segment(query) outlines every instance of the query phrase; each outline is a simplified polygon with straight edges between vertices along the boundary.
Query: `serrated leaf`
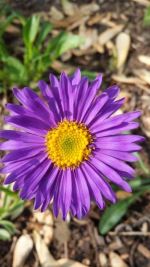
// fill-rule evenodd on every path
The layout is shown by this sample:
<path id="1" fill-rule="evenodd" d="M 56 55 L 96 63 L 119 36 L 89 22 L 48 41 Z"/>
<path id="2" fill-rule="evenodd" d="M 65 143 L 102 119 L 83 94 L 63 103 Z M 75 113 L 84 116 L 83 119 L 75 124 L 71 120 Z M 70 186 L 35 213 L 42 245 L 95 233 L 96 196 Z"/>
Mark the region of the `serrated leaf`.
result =
<path id="1" fill-rule="evenodd" d="M 23 36 L 24 42 L 26 46 L 30 46 L 34 42 L 36 37 L 39 30 L 40 16 L 36 15 L 31 16 L 33 17 L 28 18 L 26 23 L 25 24 L 23 28 Z"/>
<path id="2" fill-rule="evenodd" d="M 0 229 L 0 240 L 7 241 L 9 241 L 11 238 L 11 236 L 9 232 L 5 229 Z"/>
<path id="3" fill-rule="evenodd" d="M 126 213 L 129 207 L 138 197 L 139 196 L 136 195 L 129 197 L 125 199 L 120 200 L 120 201 L 113 205 L 107 208 L 104 212 L 100 220 L 99 226 L 99 230 L 100 234 L 104 235 L 105 234 L 115 226 L 121 219 Z"/>

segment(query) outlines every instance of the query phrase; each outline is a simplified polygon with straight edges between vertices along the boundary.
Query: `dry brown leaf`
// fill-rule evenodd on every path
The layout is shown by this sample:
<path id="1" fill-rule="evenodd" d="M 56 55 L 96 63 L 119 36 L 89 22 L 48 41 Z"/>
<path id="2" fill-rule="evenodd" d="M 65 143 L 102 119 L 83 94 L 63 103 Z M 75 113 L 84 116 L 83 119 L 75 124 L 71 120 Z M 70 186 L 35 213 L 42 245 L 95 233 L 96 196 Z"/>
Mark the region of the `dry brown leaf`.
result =
<path id="1" fill-rule="evenodd" d="M 137 70 L 133 70 L 134 74 L 140 78 L 141 80 L 150 85 L 150 71 L 149 71 L 145 69 L 139 69 Z"/>
<path id="2" fill-rule="evenodd" d="M 121 258 L 117 253 L 111 252 L 109 253 L 110 265 L 112 267 L 128 267 L 128 266 Z"/>
<path id="3" fill-rule="evenodd" d="M 141 231 L 144 232 L 148 232 L 148 224 L 149 223 L 145 222 L 142 224 Z"/>
<path id="4" fill-rule="evenodd" d="M 68 225 L 66 221 L 63 221 L 58 217 L 56 221 L 55 222 L 55 227 L 54 231 L 55 239 L 61 244 L 65 242 L 68 242 L 70 237 L 70 231 Z"/>
<path id="5" fill-rule="evenodd" d="M 150 66 L 150 56 L 140 55 L 139 57 L 138 55 L 138 60 L 142 63 L 146 64 L 146 65 Z"/>
<path id="6" fill-rule="evenodd" d="M 121 75 L 114 75 L 116 74 L 112 75 L 112 79 L 118 82 L 124 83 L 127 84 L 135 84 L 139 86 L 139 84 L 144 85 L 145 85 L 145 82 L 142 80 L 136 77 L 132 76 L 128 77 L 124 75 L 120 74 Z"/>
<path id="7" fill-rule="evenodd" d="M 149 6 L 150 4 L 150 2 L 147 0 L 131 0 L 138 3 L 144 6 Z"/>
<path id="8" fill-rule="evenodd" d="M 139 244 L 137 249 L 142 255 L 148 259 L 150 259 L 150 250 L 143 245 L 144 244 Z"/>
<path id="9" fill-rule="evenodd" d="M 62 8 L 65 15 L 69 16 L 73 16 L 78 10 L 77 5 L 73 3 L 69 2 L 71 1 L 65 0 L 61 0 Z"/>
<path id="10" fill-rule="evenodd" d="M 108 265 L 108 260 L 105 254 L 101 252 L 100 254 L 99 252 L 99 258 L 100 266 L 103 267 L 107 267 Z"/>
<path id="11" fill-rule="evenodd" d="M 145 133 L 147 137 L 150 137 L 150 114 L 146 115 L 144 113 L 144 117 L 143 115 L 141 119 L 143 124 L 143 125 L 142 129 L 144 133 Z"/>
<path id="12" fill-rule="evenodd" d="M 75 261 L 67 259 L 61 259 L 57 261 L 58 265 L 61 267 L 87 267 L 87 266 Z"/>
<path id="13" fill-rule="evenodd" d="M 85 39 L 85 41 L 80 47 L 81 50 L 85 50 L 92 46 L 95 42 L 96 43 L 98 37 L 98 33 L 97 29 L 87 29 L 87 27 L 85 27 L 84 23 L 82 26 L 81 24 L 79 31 L 79 35 Z"/>
<path id="14" fill-rule="evenodd" d="M 52 211 L 47 210 L 47 211 L 43 213 L 39 212 L 35 212 L 34 215 L 35 220 L 41 224 L 42 224 L 41 231 L 40 229 L 40 234 L 42 235 L 44 240 L 46 244 L 50 244 L 51 240 L 52 242 L 53 236 L 53 226 L 54 222 L 53 220 L 53 216 L 51 212 Z"/>
<path id="15" fill-rule="evenodd" d="M 50 13 L 49 13 L 51 17 L 52 20 L 54 20 L 58 21 L 63 19 L 64 17 L 63 13 L 54 6 L 52 6 L 50 10 Z"/>
<path id="16" fill-rule="evenodd" d="M 100 44 L 100 45 L 104 45 L 113 38 L 123 29 L 124 25 L 120 25 L 116 26 L 112 28 L 108 29 L 100 34 L 99 38 L 98 39 L 98 40 Z"/>
<path id="17" fill-rule="evenodd" d="M 72 73 L 76 70 L 75 69 L 74 67 L 70 65 L 65 63 L 65 64 L 62 62 L 58 60 L 55 60 L 52 64 L 52 68 L 58 72 L 59 73 L 63 71 L 65 71 L 67 73 Z"/>
<path id="18" fill-rule="evenodd" d="M 31 235 L 25 234 L 27 235 L 22 235 L 17 241 L 14 249 L 13 258 L 13 262 L 12 266 L 15 267 L 23 267 L 24 264 L 29 255 L 32 250 L 33 246 L 33 242 L 30 236 Z"/>
<path id="19" fill-rule="evenodd" d="M 81 6 L 80 7 L 78 11 L 82 11 L 80 12 L 84 15 L 90 15 L 94 12 L 98 11 L 100 8 L 101 7 L 97 4 L 93 2 L 93 3 L 86 4 Z"/>
<path id="20" fill-rule="evenodd" d="M 132 195 L 132 193 L 127 192 L 120 190 L 121 191 L 117 191 L 116 195 L 118 199 L 124 199 Z"/>
<path id="21" fill-rule="evenodd" d="M 40 212 L 34 212 L 34 217 L 39 223 L 46 224 L 52 226 L 53 226 L 54 222 L 52 212 L 48 210 L 47 209 L 44 213 Z"/>
<path id="22" fill-rule="evenodd" d="M 130 39 L 130 35 L 124 32 L 122 32 L 117 36 L 116 40 L 116 44 L 117 56 L 117 69 L 119 69 L 120 70 L 124 65 L 128 56 L 129 51 L 130 47 L 131 40 Z"/>
<path id="23" fill-rule="evenodd" d="M 58 266 L 57 262 L 50 253 L 50 250 L 49 252 L 48 248 L 43 240 L 40 236 L 35 230 L 33 234 L 35 245 L 35 246 L 37 253 L 41 266 L 42 267 L 54 267 L 54 266 L 58 267 L 59 265 Z"/>

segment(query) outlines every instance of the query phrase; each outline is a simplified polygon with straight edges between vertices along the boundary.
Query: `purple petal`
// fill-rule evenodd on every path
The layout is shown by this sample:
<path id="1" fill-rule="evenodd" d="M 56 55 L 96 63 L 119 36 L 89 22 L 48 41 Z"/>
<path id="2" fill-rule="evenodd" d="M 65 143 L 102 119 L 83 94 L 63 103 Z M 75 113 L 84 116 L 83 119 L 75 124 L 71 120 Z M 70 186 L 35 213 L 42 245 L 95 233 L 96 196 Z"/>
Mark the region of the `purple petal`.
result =
<path id="1" fill-rule="evenodd" d="M 92 121 L 93 120 L 94 120 L 96 116 L 107 101 L 108 99 L 108 98 L 107 94 L 104 93 L 99 96 L 101 97 L 98 97 L 86 114 L 86 115 L 83 119 L 82 121 L 86 123 L 86 125 L 88 125 L 89 126 Z"/>
<path id="2" fill-rule="evenodd" d="M 44 138 L 42 137 L 34 134 L 23 132 L 11 130 L 1 130 L 0 133 L 0 138 L 9 139 L 25 142 L 32 143 L 32 142 L 41 144 L 42 142 L 43 144 Z"/>
<path id="3" fill-rule="evenodd" d="M 92 157 L 90 163 L 91 161 L 92 165 L 96 167 L 98 172 L 99 169 L 99 172 L 109 179 L 111 181 L 125 190 L 125 191 L 130 192 L 131 192 L 131 188 L 129 184 L 121 178 L 119 174 L 107 165 L 103 163 L 99 160 L 94 157 Z"/>
<path id="4" fill-rule="evenodd" d="M 104 155 L 100 153 L 100 150 L 99 152 L 95 152 L 95 157 L 102 162 L 108 165 L 114 169 L 116 170 L 123 171 L 128 173 L 132 176 L 136 175 L 135 174 L 135 171 L 128 165 L 122 161 L 113 157 L 108 155 Z"/>
<path id="5" fill-rule="evenodd" d="M 45 121 L 45 123 L 39 119 L 30 117 L 28 116 L 23 116 L 15 115 L 17 116 L 8 117 L 5 119 L 7 123 L 9 123 L 15 126 L 20 127 L 27 130 L 27 131 L 35 134 L 38 130 L 38 134 L 43 136 L 44 135 L 45 135 L 50 128 L 50 127 Z"/>
<path id="6" fill-rule="evenodd" d="M 8 142 L 0 143 L 0 149 L 3 150 L 18 150 L 18 146 L 20 150 L 21 149 L 26 148 L 32 148 L 30 149 L 37 147 L 35 148 L 39 148 L 43 149 L 44 145 L 44 140 L 43 143 L 39 144 L 40 143 L 27 143 L 15 141 L 6 141 Z"/>
<path id="7" fill-rule="evenodd" d="M 102 154 L 104 158 L 105 155 L 108 155 L 121 160 L 132 162 L 134 162 L 138 160 L 138 158 L 132 154 L 127 152 L 117 151 L 112 150 L 100 149 L 100 154 Z"/>
<path id="8" fill-rule="evenodd" d="M 31 158 L 40 153 L 43 152 L 44 148 L 40 148 L 42 147 L 38 148 L 32 148 L 18 149 L 17 151 L 13 151 L 8 154 L 7 155 L 3 157 L 2 162 L 6 162 L 15 161 L 19 160 L 17 161 L 23 160 L 29 158 Z"/>
<path id="9" fill-rule="evenodd" d="M 85 96 L 84 97 L 84 110 L 83 108 L 82 113 L 80 117 L 80 120 L 81 122 L 84 117 L 91 104 L 97 93 L 102 81 L 102 75 L 99 75 L 91 84 L 86 92 Z"/>
<path id="10" fill-rule="evenodd" d="M 119 87 L 116 85 L 114 85 L 108 88 L 103 92 L 106 92 L 109 96 L 109 98 L 114 99 L 119 95 L 120 91 Z"/>
<path id="11" fill-rule="evenodd" d="M 89 174 L 87 168 L 86 170 L 86 166 L 82 165 L 81 170 L 82 168 L 83 175 L 84 175 L 88 185 L 91 198 L 91 200 L 95 200 L 96 203 L 100 209 L 103 209 L 105 205 L 104 201 L 102 197 L 101 190 L 100 192 L 99 184 L 96 183 L 98 182 L 93 179 L 92 180 Z"/>
<path id="12" fill-rule="evenodd" d="M 102 131 L 103 132 L 98 132 L 99 131 L 99 127 L 97 127 L 97 131 L 95 128 L 95 132 L 97 132 L 96 134 L 97 139 L 98 138 L 102 137 L 115 135 L 120 133 L 123 132 L 138 128 L 139 127 L 139 123 L 135 122 L 129 122 L 131 123 L 124 122 L 122 123 L 118 126 L 112 127 L 111 129 Z"/>
<path id="13" fill-rule="evenodd" d="M 97 170 L 94 165 L 92 166 L 88 164 L 90 163 L 84 163 L 82 166 L 83 169 L 86 174 L 87 178 L 88 176 L 88 181 L 90 181 L 92 180 L 98 188 L 103 196 L 107 199 L 114 203 L 116 200 L 116 199 L 115 195 L 110 186 L 102 177 L 96 170 Z M 101 202 L 101 208 L 105 207 L 104 206 L 104 204 L 102 200 Z"/>
<path id="14" fill-rule="evenodd" d="M 72 77 L 70 77 L 70 81 L 71 79 L 72 86 L 78 85 L 81 79 L 81 72 L 79 68 L 78 67 Z"/>

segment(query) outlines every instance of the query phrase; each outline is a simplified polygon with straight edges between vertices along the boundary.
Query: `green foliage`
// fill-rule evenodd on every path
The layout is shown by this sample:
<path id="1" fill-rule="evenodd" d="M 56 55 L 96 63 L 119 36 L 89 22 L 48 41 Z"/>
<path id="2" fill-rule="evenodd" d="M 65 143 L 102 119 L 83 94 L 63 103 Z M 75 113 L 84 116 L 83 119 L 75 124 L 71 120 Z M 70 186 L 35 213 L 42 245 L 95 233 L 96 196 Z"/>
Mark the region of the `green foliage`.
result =
<path id="1" fill-rule="evenodd" d="M 121 219 L 126 213 L 129 207 L 137 198 L 137 196 L 132 196 L 126 199 L 123 199 L 118 202 L 115 204 L 107 208 L 103 215 L 102 216 L 99 225 L 99 230 L 101 234 L 105 234 L 115 226 Z"/>
<path id="2" fill-rule="evenodd" d="M 144 16 L 144 21 L 143 19 L 144 26 L 150 26 L 150 6 L 146 8 Z"/>
<path id="3" fill-rule="evenodd" d="M 100 234 L 104 235 L 116 225 L 119 223 L 123 216 L 126 215 L 127 212 L 129 207 L 137 200 L 139 196 L 146 192 L 150 190 L 150 179 L 143 179 L 139 177 L 133 181 L 130 182 L 130 186 L 131 185 L 133 190 L 133 194 L 130 196 L 124 199 L 119 200 L 116 204 L 109 206 L 104 212 L 100 220 L 99 225 L 99 230 Z"/>
<path id="4" fill-rule="evenodd" d="M 4 186 L 0 186 L 1 197 L 0 214 L 0 239 L 3 240 L 10 240 L 12 235 L 16 233 L 16 229 L 14 224 L 11 221 L 20 215 L 24 209 L 24 202 L 18 198 L 17 193 L 13 192 L 9 187 Z"/>
<path id="5" fill-rule="evenodd" d="M 21 86 L 35 84 L 38 80 L 42 78 L 43 74 L 47 71 L 52 64 L 54 60 L 58 58 L 64 53 L 70 49 L 78 47 L 84 40 L 80 36 L 76 35 L 70 33 L 62 32 L 55 37 L 50 38 L 49 34 L 51 33 L 53 27 L 50 22 L 41 20 L 40 15 L 34 15 L 28 18 L 26 18 L 15 12 L 9 10 L 9 15 L 6 16 L 5 20 L 2 21 L 0 27 L 0 90 L 4 90 L 4 88 L 9 88 L 15 84 Z M 20 53 L 17 57 L 11 56 L 16 53 L 16 47 L 14 47 L 14 53 L 9 51 L 10 48 L 5 41 L 4 34 L 8 26 L 17 19 L 20 24 L 20 28 L 19 39 L 22 44 L 20 49 Z"/>

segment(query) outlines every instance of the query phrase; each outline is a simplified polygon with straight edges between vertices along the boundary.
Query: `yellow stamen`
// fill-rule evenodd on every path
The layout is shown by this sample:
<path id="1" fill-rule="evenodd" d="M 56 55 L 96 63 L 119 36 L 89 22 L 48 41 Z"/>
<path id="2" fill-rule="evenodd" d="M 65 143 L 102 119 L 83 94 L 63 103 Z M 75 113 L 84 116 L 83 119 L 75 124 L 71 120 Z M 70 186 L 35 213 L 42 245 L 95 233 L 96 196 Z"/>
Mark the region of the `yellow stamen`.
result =
<path id="1" fill-rule="evenodd" d="M 91 135 L 89 131 L 85 125 L 83 124 L 71 121 L 64 120 L 63 122 L 59 123 L 57 127 L 52 129 L 47 133 L 46 138 L 46 146 L 47 152 L 49 157 L 55 165 L 63 169 L 68 167 L 73 168 L 78 167 L 83 161 L 88 159 L 92 151 L 91 144 L 93 140 Z"/>

